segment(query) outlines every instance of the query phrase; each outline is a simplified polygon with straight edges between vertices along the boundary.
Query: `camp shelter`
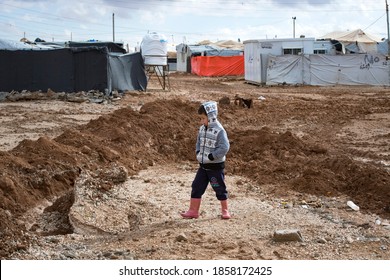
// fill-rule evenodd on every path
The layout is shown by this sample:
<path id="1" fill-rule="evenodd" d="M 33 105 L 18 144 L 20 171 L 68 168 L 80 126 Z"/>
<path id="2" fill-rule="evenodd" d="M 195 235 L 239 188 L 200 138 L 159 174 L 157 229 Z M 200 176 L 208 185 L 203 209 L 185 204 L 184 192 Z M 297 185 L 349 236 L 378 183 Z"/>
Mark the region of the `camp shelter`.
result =
<path id="1" fill-rule="evenodd" d="M 241 54 L 240 56 L 196 56 L 191 58 L 191 63 L 192 73 L 201 76 L 212 76 L 216 77 L 221 76 L 239 76 L 244 75 L 244 58 Z"/>
<path id="2" fill-rule="evenodd" d="M 314 54 L 310 55 L 303 55 L 269 56 L 268 60 L 267 77 L 266 85 L 293 84 L 302 84 L 323 86 L 346 85 L 352 85 L 357 86 L 362 85 L 385 86 L 389 85 L 389 70 L 385 56 L 380 54 L 361 54 L 331 55 Z"/>
<path id="3" fill-rule="evenodd" d="M 379 37 L 375 36 L 376 35 L 369 34 L 360 29 L 349 31 L 337 31 L 331 32 L 325 35 L 320 37 L 319 39 L 329 39 L 336 40 L 340 42 L 344 45 L 346 52 L 344 53 L 375 53 L 378 51 L 377 44 L 382 41 Z"/>
<path id="4" fill-rule="evenodd" d="M 146 90 L 147 84 L 147 78 L 145 72 L 144 61 L 140 52 L 134 53 L 121 55 L 112 53 L 109 56 L 109 66 L 110 88 L 113 89 L 122 91 L 129 90 Z"/>
<path id="5" fill-rule="evenodd" d="M 245 80 L 250 83 L 259 84 L 265 84 L 267 80 L 268 56 L 270 55 L 277 56 L 288 55 L 317 54 L 334 54 L 334 47 L 330 41 L 323 40 L 317 41 L 313 38 L 302 38 L 291 38 L 248 40 L 244 41 L 244 43 Z"/>
<path id="6" fill-rule="evenodd" d="M 244 46 L 242 43 L 229 40 L 227 41 L 219 41 L 214 43 L 209 41 L 203 41 L 194 45 L 182 44 L 176 45 L 177 59 L 177 71 L 192 73 L 203 76 L 217 76 L 240 75 L 244 75 L 244 59 L 243 54 Z"/>
<path id="7" fill-rule="evenodd" d="M 109 93 L 113 90 L 145 90 L 147 82 L 143 61 L 140 53 L 117 55 L 119 54 L 109 53 L 107 47 L 96 47 L 89 47 L 61 48 L 56 49 L 38 50 L 12 49 L 0 50 L 0 91 L 24 90 L 35 91 L 46 91 L 49 89 L 56 91 L 72 92 L 93 90 L 97 90 Z"/>
<path id="8" fill-rule="evenodd" d="M 65 43 L 65 47 L 75 48 L 86 47 L 105 47 L 107 48 L 109 53 L 120 53 L 125 55 L 126 51 L 123 47 L 123 43 L 113 42 L 100 41 L 90 40 L 91 41 L 84 42 L 70 41 Z"/>
<path id="9" fill-rule="evenodd" d="M 23 38 L 19 41 L 9 40 L 0 38 L 0 50 L 32 50 L 47 49 L 51 49 L 52 47 L 50 46 L 38 45 L 27 40 L 28 39 Z"/>

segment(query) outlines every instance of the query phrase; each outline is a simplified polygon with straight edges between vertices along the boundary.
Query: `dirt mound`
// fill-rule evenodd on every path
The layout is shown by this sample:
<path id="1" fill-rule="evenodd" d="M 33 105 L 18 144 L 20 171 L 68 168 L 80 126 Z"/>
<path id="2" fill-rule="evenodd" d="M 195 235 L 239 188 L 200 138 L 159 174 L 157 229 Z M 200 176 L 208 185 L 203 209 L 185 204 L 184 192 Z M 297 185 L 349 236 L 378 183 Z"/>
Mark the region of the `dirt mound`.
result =
<path id="1" fill-rule="evenodd" d="M 389 188 L 390 182 L 387 171 L 368 163 L 363 163 L 346 156 L 329 152 L 326 147 L 319 146 L 316 142 L 304 141 L 300 139 L 290 131 L 282 133 L 275 132 L 264 126 L 259 130 L 249 130 L 230 133 L 232 144 L 230 163 L 233 173 L 247 176 L 263 184 L 274 184 L 282 187 L 279 192 L 275 190 L 275 194 L 282 194 L 286 191 L 285 187 L 298 192 L 312 194 L 318 196 L 336 196 L 345 194 L 368 210 L 381 215 L 389 216 L 388 208 L 390 199 L 390 192 Z"/>
<path id="2" fill-rule="evenodd" d="M 72 189 L 81 171 L 89 171 L 103 182 L 99 185 L 103 190 L 108 189 L 114 184 L 118 183 L 118 176 L 110 174 L 113 165 L 124 166 L 126 174 L 134 174 L 140 170 L 157 163 L 181 159 L 188 159 L 193 151 L 196 129 L 194 129 L 193 114 L 187 112 L 195 112 L 196 104 L 191 105 L 178 101 L 159 101 L 143 106 L 139 113 L 129 108 L 117 110 L 113 114 L 105 115 L 77 129 L 68 130 L 54 140 L 43 136 L 36 141 L 24 140 L 10 152 L 0 152 L 0 168 L 2 172 L 0 184 L 1 191 L 0 198 L 4 220 L 1 224 L 1 231 L 8 230 L 10 235 L 14 234 L 16 240 L 20 234 L 15 233 L 13 218 L 36 205 L 42 200 L 61 196 Z M 9 244 L 4 243 L 2 255 L 6 253 Z"/>
<path id="3" fill-rule="evenodd" d="M 18 216 L 44 199 L 52 199 L 58 196 L 62 199 L 46 210 L 47 213 L 59 213 L 66 216 L 72 203 L 72 192 L 75 182 L 82 172 L 89 172 L 95 178 L 99 178 L 99 184 L 94 184 L 102 192 L 125 180 L 127 176 L 153 165 L 171 162 L 194 161 L 194 148 L 198 124 L 194 120 L 199 103 L 176 100 L 158 100 L 146 104 L 138 111 L 128 108 L 121 109 L 92 121 L 75 129 L 69 129 L 53 140 L 43 136 L 36 141 L 24 140 L 14 149 L 8 152 L 0 152 L 0 169 L 2 173 L 0 178 L 1 228 L 3 234 L 0 245 L 2 258 L 25 243 L 28 236 L 22 233 L 26 230 L 16 222 Z M 390 200 L 390 179 L 386 171 L 368 163 L 358 162 L 344 155 L 336 155 L 310 138 L 301 139 L 292 131 L 273 131 L 267 127 L 257 127 L 253 125 L 248 129 L 243 129 L 240 122 L 234 122 L 234 115 L 242 115 L 248 110 L 232 105 L 226 105 L 221 108 L 221 121 L 226 126 L 231 142 L 227 172 L 245 176 L 259 183 L 274 185 L 274 195 L 283 195 L 287 189 L 324 196 L 333 196 L 342 193 L 347 195 L 370 211 L 378 214 L 390 216 L 386 210 Z M 71 232 L 70 227 L 46 231 L 51 234 Z"/>

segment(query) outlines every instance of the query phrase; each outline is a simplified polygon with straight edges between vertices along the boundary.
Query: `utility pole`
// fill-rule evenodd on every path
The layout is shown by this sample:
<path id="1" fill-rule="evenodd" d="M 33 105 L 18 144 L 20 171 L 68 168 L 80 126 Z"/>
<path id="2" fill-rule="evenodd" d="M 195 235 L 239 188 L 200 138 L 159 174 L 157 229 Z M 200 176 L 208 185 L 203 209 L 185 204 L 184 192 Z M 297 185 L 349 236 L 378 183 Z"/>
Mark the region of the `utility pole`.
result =
<path id="1" fill-rule="evenodd" d="M 292 17 L 293 21 L 293 38 L 295 38 L 295 23 L 296 17 Z"/>
<path id="2" fill-rule="evenodd" d="M 388 56 L 390 56 L 390 38 L 389 23 L 389 10 L 387 0 L 384 2 L 386 2 L 386 6 L 387 22 L 387 31 L 388 47 Z M 387 59 L 389 59 L 388 57 Z"/>
<path id="3" fill-rule="evenodd" d="M 388 45 L 387 43 L 388 48 L 388 52 L 386 58 L 388 69 L 389 74 L 388 72 L 389 77 L 388 82 L 390 86 L 390 66 L 389 62 L 390 56 L 390 38 L 389 33 L 390 35 L 389 26 L 389 12 L 387 0 L 385 1 L 386 5 L 387 22 L 387 35 Z"/>
<path id="4" fill-rule="evenodd" d="M 114 13 L 112 15 L 112 19 L 113 33 L 113 42 L 115 42 L 115 26 Z"/>

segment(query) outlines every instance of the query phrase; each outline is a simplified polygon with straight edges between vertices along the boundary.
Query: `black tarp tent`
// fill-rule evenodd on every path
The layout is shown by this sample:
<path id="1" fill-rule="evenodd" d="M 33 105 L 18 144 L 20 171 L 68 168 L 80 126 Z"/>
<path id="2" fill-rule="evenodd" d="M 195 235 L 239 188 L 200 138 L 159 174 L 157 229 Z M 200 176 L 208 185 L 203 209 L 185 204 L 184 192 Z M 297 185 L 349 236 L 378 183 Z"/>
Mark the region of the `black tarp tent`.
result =
<path id="1" fill-rule="evenodd" d="M 146 90 L 147 84 L 147 78 L 144 65 L 144 61 L 140 52 L 135 53 L 119 55 L 112 53 L 109 56 L 109 70 L 110 84 L 112 89 L 123 91 L 126 90 Z"/>
<path id="2" fill-rule="evenodd" d="M 111 53 L 120 53 L 125 54 L 126 52 L 126 50 L 124 49 L 122 44 L 120 44 L 112 42 L 89 41 L 90 42 L 78 42 L 70 41 L 65 43 L 66 46 L 71 48 L 75 47 L 79 48 L 80 47 L 92 47 L 90 46 L 99 47 L 107 47 L 108 51 Z"/>
<path id="3" fill-rule="evenodd" d="M 14 90 L 19 91 L 23 90 L 36 91 L 38 90 L 47 91 L 49 88 L 54 91 L 75 92 L 80 91 L 97 90 L 105 92 L 111 92 L 114 90 L 145 90 L 147 86 L 147 80 L 143 60 L 140 53 L 127 54 L 121 55 L 109 53 L 107 47 L 84 47 L 80 48 L 67 48 L 47 50 L 0 50 L 0 91 L 4 91 L 8 92 Z"/>

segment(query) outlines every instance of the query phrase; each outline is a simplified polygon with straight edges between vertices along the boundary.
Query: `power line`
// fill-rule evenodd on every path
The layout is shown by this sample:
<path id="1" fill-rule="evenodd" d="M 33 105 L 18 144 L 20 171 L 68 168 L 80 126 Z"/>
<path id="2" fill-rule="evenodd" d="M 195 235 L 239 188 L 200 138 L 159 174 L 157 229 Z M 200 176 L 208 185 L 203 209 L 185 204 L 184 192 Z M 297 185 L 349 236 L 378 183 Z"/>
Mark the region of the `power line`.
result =
<path id="1" fill-rule="evenodd" d="M 375 21 L 365 28 L 362 30 L 365 30 L 369 28 L 377 22 L 387 14 L 385 13 L 377 19 Z"/>
<path id="2" fill-rule="evenodd" d="M 303 13 L 309 13 L 316 12 L 318 15 L 318 7 L 324 6 L 329 1 L 324 1 L 308 4 L 307 1 L 291 1 L 287 0 L 282 2 L 269 1 L 258 1 L 254 0 L 250 1 L 227 0 L 223 1 L 215 0 L 199 0 L 190 3 L 195 3 L 195 6 L 189 5 L 187 1 L 163 0 L 134 0 L 130 1 L 118 0 L 113 0 L 101 2 L 82 0 L 76 3 L 97 7 L 110 7 L 116 9 L 141 12 L 144 10 L 160 8 L 165 9 L 179 8 L 183 9 L 190 8 L 194 11 L 206 11 L 210 13 L 233 11 L 236 12 L 229 16 L 236 16 L 240 12 L 245 12 L 250 11 L 255 13 L 245 13 L 245 19 L 253 19 L 252 27 L 270 25 L 285 21 L 285 10 L 280 11 L 280 6 L 293 6 L 295 11 L 299 5 L 305 4 L 305 10 L 299 10 L 298 16 Z M 46 34 L 52 30 L 56 37 L 66 37 L 65 30 L 73 30 L 77 30 L 79 36 L 96 36 L 100 35 L 104 36 L 112 34 L 111 31 L 111 12 L 107 14 L 107 20 L 93 21 L 87 17 L 83 18 L 78 17 L 54 15 L 51 13 L 40 10 L 23 7 L 6 3 L 0 3 L 0 5 L 5 5 L 19 11 L 19 13 L 12 15 L 1 14 L 0 18 L 8 19 L 16 22 L 3 22 L 3 24 L 11 24 L 12 27 L 27 30 L 31 30 L 29 24 L 32 23 L 45 28 L 38 30 L 34 33 Z M 125 26 L 121 25 L 115 25 L 117 34 L 139 34 L 144 33 L 151 29 L 149 26 L 138 26 L 140 25 Z M 161 30 L 154 29 L 154 31 L 170 34 L 180 35 L 211 36 L 221 35 L 216 32 L 205 32 Z M 358 5 L 351 8 L 341 8 L 333 9 L 334 5 L 326 5 L 327 9 L 321 9 L 322 13 L 332 12 L 332 14 L 350 12 L 362 12 Z M 24 18 L 21 11 L 34 14 L 36 18 Z M 83 32 L 80 24 L 86 24 L 88 27 L 88 31 Z M 261 15 L 261 21 L 265 23 L 260 25 L 258 20 L 262 11 L 268 16 Z M 271 16 L 270 12 L 279 12 L 279 17 Z M 382 9 L 369 8 L 370 12 L 382 11 Z M 63 28 L 63 35 L 60 35 L 57 27 Z M 366 28 L 370 27 L 380 20 L 383 15 Z M 370 2 L 374 3 L 374 1 L 365 1 L 364 3 Z M 188 13 L 183 11 L 182 16 Z M 164 14 L 169 16 L 169 11 Z M 223 3 L 217 7 L 215 5 Z M 62 24 L 57 23 L 62 20 Z"/>

